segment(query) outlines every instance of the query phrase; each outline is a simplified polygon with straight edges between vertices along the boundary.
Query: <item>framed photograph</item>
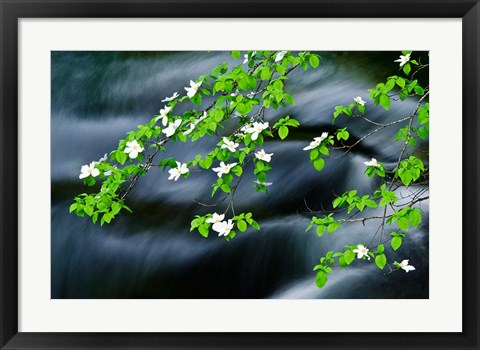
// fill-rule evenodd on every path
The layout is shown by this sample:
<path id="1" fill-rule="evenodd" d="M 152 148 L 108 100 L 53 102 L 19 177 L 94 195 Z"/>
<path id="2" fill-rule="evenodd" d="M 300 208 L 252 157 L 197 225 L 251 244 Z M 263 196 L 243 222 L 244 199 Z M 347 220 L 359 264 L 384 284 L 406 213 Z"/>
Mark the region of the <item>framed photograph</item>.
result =
<path id="1" fill-rule="evenodd" d="M 42 1 L 1 1 L 2 24 L 1 169 L 1 313 L 0 349 L 101 348 L 234 348 L 238 349 L 285 348 L 478 349 L 478 233 L 479 1 L 354 1 L 257 2 L 169 1 Z"/>

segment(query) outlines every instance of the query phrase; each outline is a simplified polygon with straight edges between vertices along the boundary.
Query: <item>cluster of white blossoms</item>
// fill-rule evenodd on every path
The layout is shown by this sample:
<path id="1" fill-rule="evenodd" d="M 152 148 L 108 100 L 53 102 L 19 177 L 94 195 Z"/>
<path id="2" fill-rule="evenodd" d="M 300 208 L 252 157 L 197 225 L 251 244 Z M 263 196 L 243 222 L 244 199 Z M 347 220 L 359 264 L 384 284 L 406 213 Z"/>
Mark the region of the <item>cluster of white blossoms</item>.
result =
<path id="1" fill-rule="evenodd" d="M 356 97 L 354 97 L 354 101 L 358 104 L 362 106 L 363 106 L 367 103 L 361 98 L 363 97 L 358 96 Z"/>
<path id="2" fill-rule="evenodd" d="M 221 146 L 222 149 L 227 149 L 231 152 L 235 152 L 237 147 L 239 146 L 239 144 L 232 141 L 225 137 L 223 137 L 222 142 L 223 140 L 223 144 Z"/>
<path id="3" fill-rule="evenodd" d="M 279 62 L 279 61 L 283 60 L 284 57 L 288 51 L 281 51 L 277 53 L 275 58 L 275 62 Z"/>
<path id="4" fill-rule="evenodd" d="M 362 259 L 364 256 L 367 257 L 368 260 L 370 260 L 370 256 L 368 255 L 369 249 L 367 248 L 363 245 L 358 245 L 357 248 L 352 251 L 357 254 L 357 258 L 360 259 Z"/>
<path id="5" fill-rule="evenodd" d="M 261 123 L 263 122 L 255 122 L 251 125 L 242 127 L 241 131 L 252 134 L 251 138 L 253 141 L 257 140 L 258 136 L 266 129 L 270 127 L 268 122 Z"/>
<path id="6" fill-rule="evenodd" d="M 189 170 L 187 166 L 187 164 L 176 161 L 177 168 L 173 168 L 168 171 L 170 175 L 168 179 L 168 180 L 172 180 L 177 181 L 181 175 L 183 175 L 189 172 Z"/>
<path id="7" fill-rule="evenodd" d="M 159 111 L 159 116 L 154 120 L 157 121 L 160 119 L 162 120 L 162 125 L 165 126 L 168 124 L 168 117 L 167 115 L 170 111 L 172 107 L 167 106 L 163 106 L 165 107 Z"/>
<path id="8" fill-rule="evenodd" d="M 220 178 L 223 174 L 228 174 L 232 168 L 236 166 L 238 164 L 236 163 L 226 164 L 222 161 L 221 160 L 220 166 L 216 168 L 212 168 L 212 170 L 216 172 L 218 177 Z"/>
<path id="9" fill-rule="evenodd" d="M 144 148 L 140 146 L 136 140 L 134 140 L 126 143 L 126 148 L 124 149 L 124 153 L 127 153 L 131 159 L 133 159 L 137 158 L 138 154 L 144 151 Z"/>
<path id="10" fill-rule="evenodd" d="M 185 87 L 183 88 L 187 91 L 187 95 L 189 98 L 193 98 L 202 84 L 202 82 L 197 83 L 192 80 L 190 82 L 190 87 Z"/>
<path id="11" fill-rule="evenodd" d="M 400 67 L 404 66 L 410 59 L 410 54 L 406 54 L 408 55 L 403 56 L 405 55 L 401 55 L 399 56 L 401 57 L 393 62 L 398 62 L 400 63 Z"/>
<path id="12" fill-rule="evenodd" d="M 98 176 L 100 173 L 99 169 L 95 168 L 96 162 L 94 161 L 95 162 L 91 162 L 90 165 L 83 165 L 81 168 L 81 174 L 79 175 L 79 179 L 87 178 L 90 175 L 94 177 Z"/>
<path id="13" fill-rule="evenodd" d="M 375 158 L 372 158 L 371 161 L 368 161 L 364 162 L 365 165 L 375 167 L 379 167 L 380 165 Z"/>
<path id="14" fill-rule="evenodd" d="M 227 236 L 234 227 L 234 224 L 231 219 L 226 220 L 228 221 L 223 221 L 225 216 L 226 215 L 222 214 L 213 213 L 211 218 L 207 219 L 206 222 L 209 223 L 213 224 L 212 229 L 217 232 L 218 232 L 218 236 Z"/>
<path id="15" fill-rule="evenodd" d="M 415 267 L 411 265 L 409 265 L 409 260 L 407 259 L 408 260 L 404 260 L 400 263 L 399 264 L 400 268 L 402 268 L 407 274 L 410 270 L 411 271 L 415 270 Z"/>
<path id="16" fill-rule="evenodd" d="M 261 149 L 261 150 L 255 153 L 255 157 L 260 160 L 267 162 L 269 162 L 271 161 L 271 157 L 273 154 L 274 153 L 268 154 L 266 153 L 264 149 Z"/>
<path id="17" fill-rule="evenodd" d="M 305 151 L 307 151 L 319 147 L 322 141 L 324 141 L 328 136 L 328 132 L 323 132 L 321 136 L 319 137 L 315 137 L 312 142 L 310 142 L 309 146 L 308 146 L 302 149 Z"/>

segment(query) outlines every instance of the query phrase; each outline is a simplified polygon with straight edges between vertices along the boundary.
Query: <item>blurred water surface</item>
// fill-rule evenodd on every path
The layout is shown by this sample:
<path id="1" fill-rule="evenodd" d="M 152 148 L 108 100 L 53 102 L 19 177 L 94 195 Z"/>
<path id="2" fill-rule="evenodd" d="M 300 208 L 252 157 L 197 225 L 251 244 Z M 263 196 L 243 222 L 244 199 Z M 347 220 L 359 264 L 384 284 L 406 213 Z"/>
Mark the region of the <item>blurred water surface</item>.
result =
<path id="1" fill-rule="evenodd" d="M 392 61 L 398 57 L 398 52 L 322 52 L 323 61 L 315 72 L 297 69 L 290 74 L 286 90 L 295 97 L 295 106 L 266 113 L 266 120 L 273 121 L 288 114 L 302 122 L 301 130 L 293 133 L 284 141 L 267 141 L 263 148 L 274 154 L 267 180 L 273 182 L 268 195 L 254 192 L 252 175 L 246 173 L 236 194 L 235 211 L 252 211 L 262 231 L 248 230 L 229 242 L 214 235 L 206 239 L 188 229 L 193 215 L 205 213 L 207 209 L 194 203 L 193 198 L 210 201 L 211 183 L 216 180 L 213 172 L 192 173 L 188 180 L 167 181 L 168 174 L 157 170 L 150 171 L 129 195 L 127 203 L 135 213 L 122 215 L 111 224 L 101 227 L 67 212 L 72 198 L 85 190 L 78 176 L 81 166 L 99 158 L 116 147 L 118 141 L 126 132 L 147 121 L 163 106 L 160 100 L 176 91 L 182 94 L 189 81 L 207 72 L 224 60 L 233 65 L 241 63 L 232 59 L 227 52 L 52 52 L 51 178 L 52 184 L 52 225 L 51 240 L 52 298 L 383 298 L 428 298 L 428 218 L 404 240 L 404 245 L 394 256 L 398 262 L 408 257 L 417 270 L 408 274 L 401 271 L 386 276 L 372 263 L 357 261 L 347 269 L 336 269 L 325 288 L 317 289 L 312 268 L 327 250 L 341 249 L 346 243 L 367 242 L 379 224 L 368 220 L 364 225 L 346 225 L 334 233 L 320 238 L 313 232 L 304 232 L 310 220 L 305 204 L 316 210 L 333 199 L 333 195 L 355 187 L 362 193 L 369 193 L 377 183 L 364 175 L 364 161 L 374 157 L 388 165 L 396 163 L 402 144 L 393 142 L 394 131 L 386 130 L 366 140 L 353 152 L 336 161 L 328 160 L 325 168 L 320 174 L 308 163 L 308 152 L 301 151 L 312 138 L 327 130 L 332 130 L 331 117 L 334 105 L 349 104 L 358 94 L 368 101 L 367 117 L 385 123 L 408 115 L 415 109 L 416 101 L 394 102 L 389 112 L 367 100 L 369 88 L 396 72 L 398 66 Z M 187 144 L 168 144 L 168 152 L 183 162 L 193 159 L 196 154 L 208 152 L 217 141 L 211 138 Z M 352 137 L 360 137 L 373 128 L 368 123 L 339 118 L 337 125 L 348 125 Z M 428 202 L 424 201 L 421 208 L 428 214 Z"/>

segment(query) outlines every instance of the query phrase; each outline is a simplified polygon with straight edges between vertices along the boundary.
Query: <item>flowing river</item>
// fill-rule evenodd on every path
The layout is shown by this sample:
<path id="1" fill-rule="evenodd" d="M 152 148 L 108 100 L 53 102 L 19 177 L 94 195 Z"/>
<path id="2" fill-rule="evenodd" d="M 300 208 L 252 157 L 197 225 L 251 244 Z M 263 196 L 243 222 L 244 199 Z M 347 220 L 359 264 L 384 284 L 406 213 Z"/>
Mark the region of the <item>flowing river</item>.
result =
<path id="1" fill-rule="evenodd" d="M 194 200 L 210 203 L 211 184 L 217 179 L 213 171 L 193 172 L 187 180 L 167 181 L 168 173 L 155 168 L 139 181 L 126 200 L 134 214 L 125 212 L 109 225 L 94 225 L 88 217 L 80 218 L 67 212 L 75 195 L 89 191 L 78 178 L 81 166 L 99 158 L 114 149 L 125 133 L 148 121 L 164 105 L 160 100 L 176 91 L 183 95 L 189 81 L 209 72 L 219 63 L 240 64 L 242 60 L 234 61 L 227 52 L 52 52 L 51 160 L 52 220 L 51 244 L 52 298 L 385 298 L 428 298 L 428 200 L 420 203 L 426 215 L 420 227 L 410 231 L 397 253 L 387 249 L 387 256 L 398 260 L 408 259 L 417 270 L 407 273 L 402 270 L 389 274 L 378 269 L 373 262 L 356 261 L 346 269 L 335 268 L 325 288 L 317 289 L 312 269 L 328 250 L 341 250 L 345 244 L 368 243 L 379 224 L 378 220 L 346 225 L 330 235 L 317 236 L 314 229 L 304 232 L 312 215 L 307 209 L 318 210 L 335 196 L 355 187 L 362 194 L 374 190 L 378 183 L 364 174 L 364 161 L 374 158 L 391 167 L 395 165 L 402 146 L 401 142 L 392 142 L 397 130 L 387 128 L 364 141 L 350 153 L 338 159 L 327 159 L 323 172 L 317 172 L 309 162 L 309 154 L 301 149 L 324 131 L 333 131 L 331 119 L 335 104 L 349 105 L 358 94 L 367 102 L 367 118 L 383 123 L 411 115 L 419 99 L 394 102 L 390 111 L 372 105 L 368 90 L 398 71 L 398 52 L 320 52 L 323 59 L 316 71 L 293 70 L 286 84 L 286 89 L 295 99 L 295 106 L 266 112 L 266 120 L 272 122 L 288 114 L 300 121 L 301 127 L 283 140 L 268 141 L 263 145 L 267 153 L 274 153 L 267 181 L 272 182 L 268 195 L 253 190 L 253 169 L 248 168 L 236 193 L 235 206 L 236 213 L 251 211 L 261 226 L 261 231 L 249 229 L 228 242 L 213 233 L 206 239 L 196 232 L 188 232 L 193 215 L 225 210 L 198 205 Z M 193 143 L 168 143 L 166 154 L 186 163 L 200 153 L 205 154 L 219 141 L 208 137 Z M 348 126 L 352 138 L 358 138 L 372 130 L 372 125 L 360 120 L 340 116 L 334 127 Z M 380 209 L 371 211 L 376 215 L 382 214 Z"/>

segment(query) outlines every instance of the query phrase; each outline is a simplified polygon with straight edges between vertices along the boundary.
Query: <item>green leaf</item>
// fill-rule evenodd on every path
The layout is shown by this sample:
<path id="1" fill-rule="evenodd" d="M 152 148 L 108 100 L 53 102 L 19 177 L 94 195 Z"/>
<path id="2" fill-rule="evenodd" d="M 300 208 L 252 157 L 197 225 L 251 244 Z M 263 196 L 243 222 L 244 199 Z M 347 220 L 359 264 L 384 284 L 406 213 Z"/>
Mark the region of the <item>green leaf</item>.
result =
<path id="1" fill-rule="evenodd" d="M 85 213 L 89 216 L 91 216 L 93 214 L 94 208 L 93 206 L 85 206 L 84 209 Z"/>
<path id="2" fill-rule="evenodd" d="M 394 87 L 396 82 L 395 79 L 391 78 L 393 79 L 389 79 L 385 85 L 385 87 L 384 87 L 386 91 L 389 91 L 393 89 Z"/>
<path id="3" fill-rule="evenodd" d="M 205 169 L 209 169 L 213 162 L 213 159 L 209 156 L 207 156 L 204 160 L 200 160 L 198 164 L 199 164 L 200 167 Z"/>
<path id="4" fill-rule="evenodd" d="M 127 159 L 127 154 L 125 152 L 121 151 L 116 151 L 115 156 L 116 159 L 119 164 L 123 165 Z"/>
<path id="5" fill-rule="evenodd" d="M 406 75 L 410 75 L 409 74 L 411 70 L 411 68 L 410 63 L 406 63 L 403 67 L 403 70 Z"/>
<path id="6" fill-rule="evenodd" d="M 405 231 L 407 231 L 409 228 L 409 222 L 407 218 L 405 217 L 401 217 L 398 221 L 397 223 L 399 228 Z"/>
<path id="7" fill-rule="evenodd" d="M 325 225 L 318 225 L 316 232 L 318 236 L 322 236 L 324 234 L 326 226 L 325 228 Z"/>
<path id="8" fill-rule="evenodd" d="M 342 197 L 339 197 L 337 198 L 332 202 L 333 208 L 337 208 L 341 203 L 342 205 L 343 199 Z"/>
<path id="9" fill-rule="evenodd" d="M 321 171 L 323 169 L 325 162 L 323 158 L 317 158 L 314 162 L 313 164 L 315 168 L 317 171 Z"/>
<path id="10" fill-rule="evenodd" d="M 425 91 L 424 90 L 421 86 L 417 85 L 414 88 L 414 90 L 416 94 L 421 96 L 424 95 Z"/>
<path id="11" fill-rule="evenodd" d="M 390 108 L 390 99 L 388 95 L 387 94 L 383 94 L 380 96 L 379 103 L 387 110 L 391 109 Z"/>
<path id="12" fill-rule="evenodd" d="M 327 155 L 327 156 L 329 155 L 329 151 L 327 147 L 323 145 L 322 144 L 319 148 L 320 153 L 324 154 L 322 155 Z"/>
<path id="13" fill-rule="evenodd" d="M 294 101 L 293 97 L 289 94 L 284 94 L 284 96 L 283 96 L 285 101 L 289 104 L 292 105 L 294 105 Z"/>
<path id="14" fill-rule="evenodd" d="M 281 91 L 283 90 L 283 86 L 284 86 L 281 80 L 275 80 L 272 84 L 272 85 L 275 90 L 279 90 Z"/>
<path id="15" fill-rule="evenodd" d="M 378 245 L 377 250 L 379 254 L 382 254 L 384 252 L 384 248 L 385 249 L 383 244 L 379 244 L 381 245 Z"/>
<path id="16" fill-rule="evenodd" d="M 108 212 L 104 214 L 102 218 L 103 221 L 109 223 L 110 223 L 113 218 L 113 216 L 109 213 Z"/>
<path id="17" fill-rule="evenodd" d="M 316 284 L 318 288 L 320 288 L 324 287 L 328 280 L 328 276 L 327 273 L 321 270 L 317 273 L 316 278 Z"/>
<path id="18" fill-rule="evenodd" d="M 69 209 L 69 213 L 71 213 L 76 210 L 77 206 L 77 203 L 73 203 L 70 207 Z"/>
<path id="19" fill-rule="evenodd" d="M 200 234 L 204 237 L 208 237 L 208 235 L 209 231 L 208 226 L 204 225 L 202 225 L 198 227 L 198 230 Z"/>
<path id="20" fill-rule="evenodd" d="M 381 269 L 383 269 L 385 267 L 387 260 L 385 255 L 384 254 L 380 254 L 375 257 L 375 262 L 377 266 Z"/>
<path id="21" fill-rule="evenodd" d="M 394 237 L 393 237 L 391 241 L 391 246 L 394 251 L 398 250 L 402 244 L 402 238 L 398 236 Z"/>
<path id="22" fill-rule="evenodd" d="M 231 51 L 231 55 L 234 59 L 238 59 L 240 56 L 240 51 Z"/>
<path id="23" fill-rule="evenodd" d="M 187 138 L 187 136 L 182 132 L 181 132 L 177 134 L 179 139 L 181 140 L 179 141 L 186 142 Z"/>
<path id="24" fill-rule="evenodd" d="M 231 169 L 231 172 L 235 174 L 235 175 L 239 177 L 240 176 L 242 175 L 243 171 L 242 167 L 238 165 L 236 166 L 235 167 Z"/>
<path id="25" fill-rule="evenodd" d="M 243 220 L 238 220 L 236 224 L 239 230 L 239 231 L 244 232 L 246 231 L 247 227 L 247 225 L 245 221 Z"/>
<path id="26" fill-rule="evenodd" d="M 120 212 L 121 208 L 120 204 L 116 202 L 112 202 L 111 207 L 112 209 L 112 213 L 115 215 Z"/>
<path id="27" fill-rule="evenodd" d="M 315 149 L 310 150 L 309 156 L 310 154 L 310 161 L 313 161 L 318 158 L 319 152 L 317 148 L 313 148 Z"/>
<path id="28" fill-rule="evenodd" d="M 319 58 L 315 55 L 312 54 L 309 59 L 309 62 L 313 69 L 317 68 L 320 62 Z"/>
<path id="29" fill-rule="evenodd" d="M 420 213 L 416 210 L 412 210 L 409 214 L 409 220 L 413 227 L 417 228 L 421 222 L 422 217 Z"/>
<path id="30" fill-rule="evenodd" d="M 347 267 L 348 265 L 346 261 L 344 256 L 340 256 L 338 259 L 338 264 L 343 268 Z"/>
<path id="31" fill-rule="evenodd" d="M 341 226 L 339 223 L 335 222 L 328 224 L 328 230 L 327 228 L 328 233 L 332 233 L 336 230 Z"/>
<path id="32" fill-rule="evenodd" d="M 355 259 L 355 253 L 351 250 L 349 249 L 344 252 L 344 257 L 347 264 L 350 265 Z"/>
<path id="33" fill-rule="evenodd" d="M 288 127 L 287 127 L 284 125 L 280 126 L 280 127 L 278 131 L 278 134 L 279 136 L 282 140 L 286 138 L 289 132 Z"/>
<path id="34" fill-rule="evenodd" d="M 221 190 L 226 193 L 230 193 L 231 191 L 230 187 L 226 184 L 224 184 L 221 186 Z"/>

